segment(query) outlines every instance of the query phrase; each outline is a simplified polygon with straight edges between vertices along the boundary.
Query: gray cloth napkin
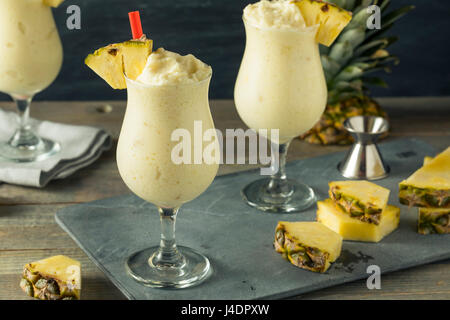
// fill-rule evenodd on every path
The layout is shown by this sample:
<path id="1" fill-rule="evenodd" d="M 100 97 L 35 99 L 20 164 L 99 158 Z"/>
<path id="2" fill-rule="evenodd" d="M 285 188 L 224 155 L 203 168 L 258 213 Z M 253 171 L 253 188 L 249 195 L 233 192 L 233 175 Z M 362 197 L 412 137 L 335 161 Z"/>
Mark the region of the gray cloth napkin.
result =
<path id="1" fill-rule="evenodd" d="M 33 119 L 29 119 L 34 131 L 40 136 L 60 143 L 61 147 L 60 152 L 44 160 L 32 163 L 12 163 L 4 161 L 0 158 L 0 182 L 21 185 L 37 187 L 44 187 L 51 179 L 60 179 L 65 178 L 80 169 L 89 165 L 99 158 L 102 152 L 111 148 L 112 142 L 111 136 L 103 130 L 98 128 L 83 126 L 68 125 L 46 121 L 40 121 Z M 18 123 L 18 116 L 14 113 L 0 110 L 0 141 L 7 141 L 15 131 Z"/>

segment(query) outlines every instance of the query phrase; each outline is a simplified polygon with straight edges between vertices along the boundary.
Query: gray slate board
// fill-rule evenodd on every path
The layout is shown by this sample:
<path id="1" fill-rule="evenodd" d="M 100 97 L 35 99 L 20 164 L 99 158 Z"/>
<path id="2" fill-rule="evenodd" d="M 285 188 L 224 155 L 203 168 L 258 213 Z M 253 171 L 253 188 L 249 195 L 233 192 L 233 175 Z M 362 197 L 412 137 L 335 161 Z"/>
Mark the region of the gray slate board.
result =
<path id="1" fill-rule="evenodd" d="M 369 265 L 376 264 L 385 273 L 450 258 L 450 235 L 435 235 L 423 236 L 416 233 L 417 209 L 400 205 L 397 199 L 398 183 L 422 165 L 424 155 L 435 155 L 436 151 L 427 143 L 413 139 L 404 139 L 380 144 L 381 152 L 391 168 L 391 175 L 377 183 L 391 190 L 390 204 L 401 206 L 401 222 L 399 228 L 377 244 L 345 241 L 341 256 L 325 275 L 299 269 L 286 261 L 272 247 L 275 226 L 278 220 L 297 221 L 301 220 L 310 221 L 315 220 L 315 206 L 304 212 L 280 215 L 261 212 L 248 206 L 241 200 L 240 189 L 249 182 L 259 178 L 259 170 L 218 177 L 206 192 L 180 210 L 177 226 L 178 244 L 196 248 L 210 258 L 214 271 L 213 275 L 204 283 L 196 287 L 179 290 L 154 289 L 142 286 L 126 274 L 124 264 L 127 257 L 133 252 L 143 248 L 155 245 L 159 242 L 159 218 L 154 206 L 133 195 L 128 195 L 67 207 L 56 213 L 56 221 L 69 234 L 94 262 L 129 299 L 271 299 L 288 297 L 368 277 L 366 270 Z M 337 163 L 344 157 L 343 152 L 329 155 L 297 161 L 288 164 L 287 172 L 289 177 L 304 181 L 314 188 L 321 200 L 327 197 L 328 180 L 343 180 L 336 169 Z"/>

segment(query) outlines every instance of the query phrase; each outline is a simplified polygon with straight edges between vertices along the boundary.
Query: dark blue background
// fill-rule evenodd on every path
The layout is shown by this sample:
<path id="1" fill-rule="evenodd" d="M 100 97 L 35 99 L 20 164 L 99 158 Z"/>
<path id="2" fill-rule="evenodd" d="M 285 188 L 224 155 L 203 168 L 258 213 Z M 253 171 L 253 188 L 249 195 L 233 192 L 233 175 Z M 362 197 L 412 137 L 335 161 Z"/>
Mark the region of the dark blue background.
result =
<path id="1" fill-rule="evenodd" d="M 234 85 L 245 43 L 245 36 L 241 18 L 242 10 L 247 3 L 257 1 L 239 0 L 66 0 L 54 13 L 64 46 L 64 65 L 56 81 L 46 90 L 36 96 L 36 100 L 113 100 L 126 98 L 126 92 L 113 90 L 83 64 L 84 57 L 93 50 L 109 43 L 127 40 L 131 37 L 127 12 L 140 9 L 144 31 L 154 42 L 155 47 L 162 47 L 185 54 L 191 53 L 212 66 L 214 71 L 210 94 L 210 98 L 232 98 Z M 392 8 L 415 3 L 416 9 L 398 22 L 389 34 L 400 36 L 400 40 L 389 50 L 401 58 L 401 63 L 389 74 L 384 77 L 390 85 L 388 89 L 373 89 L 372 94 L 380 96 L 433 96 L 450 95 L 449 39 L 450 35 L 450 1 L 430 0 L 392 0 Z M 82 13 L 82 30 L 68 30 L 66 26 L 67 7 L 73 4 L 79 5 Z M 0 94 L 0 99 L 7 100 L 7 95 Z"/>

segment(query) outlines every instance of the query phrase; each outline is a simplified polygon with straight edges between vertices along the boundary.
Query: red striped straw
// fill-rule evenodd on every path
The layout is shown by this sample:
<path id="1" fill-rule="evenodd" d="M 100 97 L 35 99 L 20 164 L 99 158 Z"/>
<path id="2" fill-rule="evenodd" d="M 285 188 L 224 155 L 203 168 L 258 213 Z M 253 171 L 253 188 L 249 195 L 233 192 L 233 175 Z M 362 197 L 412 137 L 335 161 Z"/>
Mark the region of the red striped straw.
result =
<path id="1" fill-rule="evenodd" d="M 135 12 L 130 12 L 128 13 L 129 17 L 132 34 L 133 39 L 140 39 L 143 34 L 142 26 L 140 16 L 139 11 L 133 11 Z"/>

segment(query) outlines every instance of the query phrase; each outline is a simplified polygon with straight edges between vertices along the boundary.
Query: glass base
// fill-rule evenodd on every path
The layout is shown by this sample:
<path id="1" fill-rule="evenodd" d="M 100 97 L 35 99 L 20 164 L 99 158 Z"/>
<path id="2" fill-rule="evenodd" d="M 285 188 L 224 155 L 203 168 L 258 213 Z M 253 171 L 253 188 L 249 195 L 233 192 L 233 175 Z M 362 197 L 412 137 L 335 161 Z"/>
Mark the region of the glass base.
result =
<path id="1" fill-rule="evenodd" d="M 312 206 L 316 201 L 315 193 L 309 186 L 290 179 L 286 179 L 283 192 L 271 192 L 267 189 L 272 179 L 268 178 L 264 178 L 253 182 L 247 185 L 241 192 L 244 199 L 249 205 L 263 211 L 277 213 L 286 213 L 303 211 Z"/>
<path id="2" fill-rule="evenodd" d="M 149 287 L 164 288 L 185 288 L 197 285 L 207 279 L 212 272 L 212 268 L 208 258 L 192 249 L 178 245 L 178 250 L 184 257 L 182 264 L 176 267 L 172 266 L 154 266 L 153 259 L 160 246 L 156 246 L 136 252 L 129 257 L 126 263 L 126 268 L 129 274 L 137 281 Z"/>
<path id="3" fill-rule="evenodd" d="M 59 143 L 46 139 L 40 138 L 36 144 L 21 144 L 13 145 L 9 142 L 5 143 L 0 143 L 0 157 L 3 161 L 12 162 L 32 162 L 41 161 L 46 159 L 60 151 L 60 147 Z"/>

